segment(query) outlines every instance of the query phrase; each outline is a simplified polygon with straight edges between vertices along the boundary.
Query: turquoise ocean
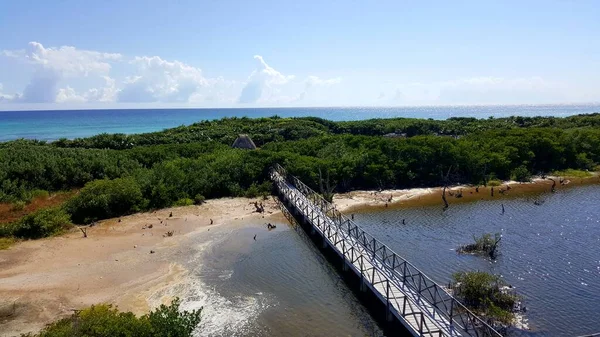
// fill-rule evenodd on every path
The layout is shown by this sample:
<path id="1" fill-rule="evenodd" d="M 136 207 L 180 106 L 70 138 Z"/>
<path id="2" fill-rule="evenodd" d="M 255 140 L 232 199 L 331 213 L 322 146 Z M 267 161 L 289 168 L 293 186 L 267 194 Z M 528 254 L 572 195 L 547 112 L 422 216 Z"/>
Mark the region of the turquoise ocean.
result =
<path id="1" fill-rule="evenodd" d="M 173 127 L 192 124 L 198 121 L 220 119 L 226 117 L 248 117 L 252 118 L 276 116 L 285 117 L 299 117 L 314 116 L 336 121 L 402 117 L 445 119 L 453 117 L 474 117 L 478 118 L 520 116 L 556 116 L 561 117 L 579 114 L 600 112 L 600 104 L 580 104 L 576 105 L 545 105 L 441 106 L 417 107 L 338 107 L 316 108 L 261 108 L 227 109 L 122 109 L 100 110 L 60 110 L 38 111 L 0 111 L 0 142 L 22 138 L 44 140 L 55 140 L 61 138 L 75 138 L 86 137 L 102 133 L 123 133 L 127 134 L 151 132 Z"/>

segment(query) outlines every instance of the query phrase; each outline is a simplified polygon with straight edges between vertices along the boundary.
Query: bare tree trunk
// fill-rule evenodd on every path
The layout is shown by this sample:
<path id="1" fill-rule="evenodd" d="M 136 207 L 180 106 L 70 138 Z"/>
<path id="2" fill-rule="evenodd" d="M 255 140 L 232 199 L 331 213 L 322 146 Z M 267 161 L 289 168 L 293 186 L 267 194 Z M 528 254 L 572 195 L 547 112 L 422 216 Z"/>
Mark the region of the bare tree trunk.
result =
<path id="1" fill-rule="evenodd" d="M 321 192 L 322 195 L 325 200 L 329 202 L 333 202 L 333 198 L 334 194 L 333 191 L 335 188 L 335 186 L 330 186 L 329 172 L 327 170 L 327 175 L 326 179 L 323 179 L 323 177 L 321 169 L 319 167 L 319 184 Z M 325 180 L 325 186 L 322 185 Z"/>
<path id="2" fill-rule="evenodd" d="M 553 183 L 551 188 L 551 192 L 554 193 L 556 192 L 556 181 L 554 179 L 550 178 L 547 179 L 553 180 L 552 181 Z"/>
<path id="3" fill-rule="evenodd" d="M 446 186 L 444 186 L 442 195 L 442 199 L 444 203 L 444 206 L 443 211 L 444 211 L 448 209 L 449 205 L 446 198 Z"/>
<path id="4" fill-rule="evenodd" d="M 496 251 L 499 243 L 501 239 L 501 237 L 497 239 L 491 249 L 489 255 L 491 259 L 495 260 L 496 256 Z"/>

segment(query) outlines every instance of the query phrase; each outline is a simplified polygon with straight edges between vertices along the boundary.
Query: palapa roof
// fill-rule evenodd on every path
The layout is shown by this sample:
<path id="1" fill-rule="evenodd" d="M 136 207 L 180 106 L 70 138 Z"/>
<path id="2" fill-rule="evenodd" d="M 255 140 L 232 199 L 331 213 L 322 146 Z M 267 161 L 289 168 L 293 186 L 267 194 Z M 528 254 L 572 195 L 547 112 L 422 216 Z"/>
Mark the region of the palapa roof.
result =
<path id="1" fill-rule="evenodd" d="M 253 150 L 257 148 L 255 144 L 247 134 L 240 134 L 237 138 L 232 145 L 232 148 L 247 149 L 251 149 Z"/>

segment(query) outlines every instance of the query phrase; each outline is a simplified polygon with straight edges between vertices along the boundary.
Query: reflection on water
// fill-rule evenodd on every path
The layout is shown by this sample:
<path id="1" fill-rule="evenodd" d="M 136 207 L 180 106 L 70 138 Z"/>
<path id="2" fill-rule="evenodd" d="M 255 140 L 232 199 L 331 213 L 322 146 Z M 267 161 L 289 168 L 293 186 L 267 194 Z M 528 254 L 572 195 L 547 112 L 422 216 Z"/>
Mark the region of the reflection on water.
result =
<path id="1" fill-rule="evenodd" d="M 355 221 L 414 264 L 440 284 L 447 284 L 453 272 L 464 270 L 482 270 L 500 274 L 524 296 L 530 326 L 535 330 L 524 335 L 572 336 L 600 331 L 600 208 L 600 186 L 588 186 L 528 199 L 490 201 L 452 206 L 444 213 L 440 207 L 380 211 L 355 214 Z M 380 336 L 381 332 L 360 303 L 301 230 L 297 230 L 286 223 L 277 223 L 277 229 L 269 232 L 261 222 L 246 228 L 226 227 L 214 228 L 216 238 L 210 242 L 194 241 L 188 265 L 193 281 L 187 287 L 186 308 L 204 307 L 201 336 Z M 501 232 L 503 236 L 498 260 L 493 263 L 481 257 L 455 254 L 456 247 L 472 241 L 472 237 L 486 232 Z M 540 206 L 533 203 L 541 198 L 545 201 Z M 502 215 L 502 203 L 507 211 Z"/>

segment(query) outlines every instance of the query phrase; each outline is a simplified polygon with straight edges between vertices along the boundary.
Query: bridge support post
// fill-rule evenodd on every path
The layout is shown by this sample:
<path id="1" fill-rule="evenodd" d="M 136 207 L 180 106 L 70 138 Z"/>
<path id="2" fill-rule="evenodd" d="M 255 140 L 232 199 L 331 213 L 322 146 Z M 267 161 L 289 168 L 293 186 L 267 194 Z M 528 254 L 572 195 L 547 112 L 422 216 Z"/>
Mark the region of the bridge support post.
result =
<path id="1" fill-rule="evenodd" d="M 365 280 L 363 279 L 362 278 L 360 285 L 360 291 L 362 292 L 366 292 L 367 290 L 367 285 Z"/>

